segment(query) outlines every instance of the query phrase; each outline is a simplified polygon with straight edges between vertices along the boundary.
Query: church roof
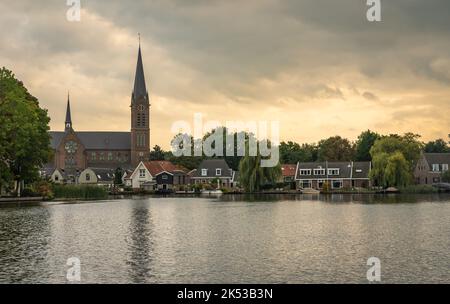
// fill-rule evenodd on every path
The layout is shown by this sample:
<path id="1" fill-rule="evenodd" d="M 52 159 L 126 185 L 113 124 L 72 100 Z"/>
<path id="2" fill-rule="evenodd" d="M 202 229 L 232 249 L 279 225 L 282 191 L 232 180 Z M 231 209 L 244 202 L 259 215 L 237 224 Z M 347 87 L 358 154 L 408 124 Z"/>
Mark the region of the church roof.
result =
<path id="1" fill-rule="evenodd" d="M 143 64 L 141 52 L 141 48 L 139 45 L 138 58 L 135 77 L 134 88 L 133 93 L 135 98 L 138 98 L 143 96 L 145 97 L 147 96 L 147 92 L 145 80 Z"/>
<path id="2" fill-rule="evenodd" d="M 83 144 L 87 150 L 131 150 L 131 132 L 75 132 L 76 135 L 80 140 Z M 64 132 L 60 132 L 50 131 L 51 141 L 51 147 L 56 150 L 59 145 L 61 141 L 64 137 L 66 133 Z"/>

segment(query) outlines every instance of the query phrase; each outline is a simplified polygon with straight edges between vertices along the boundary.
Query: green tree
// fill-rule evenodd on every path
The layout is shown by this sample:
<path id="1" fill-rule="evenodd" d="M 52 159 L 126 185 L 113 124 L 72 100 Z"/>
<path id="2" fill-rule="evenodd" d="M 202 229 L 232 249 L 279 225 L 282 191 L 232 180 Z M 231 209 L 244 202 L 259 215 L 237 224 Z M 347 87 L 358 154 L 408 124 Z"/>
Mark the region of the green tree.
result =
<path id="1" fill-rule="evenodd" d="M 317 160 L 317 146 L 313 144 L 304 144 L 300 145 L 297 143 L 290 141 L 288 142 L 281 142 L 279 149 L 280 149 L 280 162 L 283 164 L 295 164 L 298 162 L 313 162 Z"/>
<path id="2" fill-rule="evenodd" d="M 355 153 L 355 160 L 358 161 L 371 161 L 372 159 L 371 154 L 370 156 L 370 151 L 375 142 L 381 137 L 378 133 L 368 130 L 363 132 L 359 135 L 359 136 L 356 142 Z"/>
<path id="3" fill-rule="evenodd" d="M 381 137 L 380 139 L 376 141 L 372 148 L 370 152 L 372 158 L 377 154 L 381 153 L 385 153 L 392 154 L 398 151 L 400 151 L 403 155 L 407 161 L 410 167 L 411 173 L 414 168 L 420 156 L 423 146 L 423 144 L 419 141 L 420 135 L 409 133 L 407 133 L 403 136 L 397 135 L 395 134 Z"/>
<path id="4" fill-rule="evenodd" d="M 375 185 L 387 187 L 388 186 L 403 186 L 408 184 L 412 179 L 413 170 L 420 156 L 422 148 L 422 144 L 419 140 L 420 136 L 412 133 L 407 133 L 402 136 L 395 134 L 384 136 L 377 140 L 370 151 L 373 167 L 370 175 Z M 404 165 L 406 162 L 406 170 Z"/>
<path id="5" fill-rule="evenodd" d="M 407 161 L 401 152 L 397 151 L 388 157 L 386 166 L 385 170 L 384 185 L 386 187 L 394 186 L 395 187 L 402 187 L 406 186 L 410 183 L 411 179 L 411 174 L 408 162 Z"/>
<path id="6" fill-rule="evenodd" d="M 450 152 L 450 148 L 445 140 L 441 139 L 437 139 L 437 140 L 426 143 L 424 147 L 424 152 L 429 153 L 446 153 Z"/>
<path id="7" fill-rule="evenodd" d="M 321 140 L 318 145 L 318 160 L 323 161 L 350 161 L 354 159 L 355 152 L 354 145 L 347 139 L 343 138 L 339 136 L 335 136 L 324 140 Z"/>
<path id="8" fill-rule="evenodd" d="M 153 161 L 161 161 L 165 160 L 166 153 L 160 146 L 156 145 L 155 145 L 153 149 L 150 153 L 150 160 Z"/>
<path id="9" fill-rule="evenodd" d="M 117 186 L 117 185 L 121 185 L 123 184 L 122 179 L 122 178 L 124 174 L 124 170 L 121 168 L 117 168 L 115 171 L 114 181 L 114 185 Z"/>
<path id="10" fill-rule="evenodd" d="M 38 100 L 30 94 L 24 86 L 23 83 L 16 79 L 13 73 L 5 68 L 1 68 L 0 73 L 0 178 L 1 185 L 6 186 L 10 185 L 12 181 L 16 181 L 18 187 L 17 191 L 20 195 L 20 186 L 21 182 L 31 183 L 39 178 L 39 169 L 50 160 L 51 156 L 49 129 L 48 125 L 50 120 L 46 110 L 40 108 Z"/>
<path id="11" fill-rule="evenodd" d="M 281 165 L 279 163 L 274 167 L 262 167 L 261 162 L 263 158 L 258 150 L 257 156 L 249 156 L 249 147 L 247 141 L 246 148 L 246 155 L 242 159 L 239 165 L 240 179 L 240 183 L 244 188 L 246 192 L 257 192 L 261 190 L 264 185 L 269 184 L 275 184 L 282 175 L 281 169 Z"/>

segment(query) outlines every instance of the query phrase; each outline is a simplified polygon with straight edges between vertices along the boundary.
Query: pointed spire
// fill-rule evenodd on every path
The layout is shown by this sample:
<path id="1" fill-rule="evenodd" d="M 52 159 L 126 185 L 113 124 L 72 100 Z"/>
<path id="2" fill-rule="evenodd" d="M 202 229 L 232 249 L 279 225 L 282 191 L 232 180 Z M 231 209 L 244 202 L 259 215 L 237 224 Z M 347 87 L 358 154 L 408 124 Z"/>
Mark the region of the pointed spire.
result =
<path id="1" fill-rule="evenodd" d="M 139 47 L 137 64 L 135 78 L 133 94 L 135 100 L 141 97 L 147 97 L 147 92 L 144 73 L 142 57 L 141 50 L 140 37 L 140 33 L 139 35 Z"/>
<path id="2" fill-rule="evenodd" d="M 70 102 L 70 92 L 68 92 L 68 96 L 67 105 L 66 114 L 65 127 L 66 131 L 70 129 L 72 129 L 72 121 L 71 117 Z"/>

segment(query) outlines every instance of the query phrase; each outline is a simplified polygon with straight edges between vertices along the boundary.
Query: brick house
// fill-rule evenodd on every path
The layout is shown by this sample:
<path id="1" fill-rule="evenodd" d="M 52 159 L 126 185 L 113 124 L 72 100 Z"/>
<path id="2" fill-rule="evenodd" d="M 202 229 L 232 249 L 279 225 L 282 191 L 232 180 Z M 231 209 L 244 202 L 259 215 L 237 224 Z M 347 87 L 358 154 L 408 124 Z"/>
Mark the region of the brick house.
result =
<path id="1" fill-rule="evenodd" d="M 416 184 L 425 185 L 430 185 L 442 182 L 441 181 L 441 177 L 443 172 L 448 171 L 450 162 L 450 153 L 422 153 L 420 158 L 417 163 L 414 172 L 414 179 Z"/>
<path id="2" fill-rule="evenodd" d="M 371 162 L 311 162 L 307 163 L 298 163 L 296 170 L 295 180 L 297 184 L 297 189 L 314 189 L 318 190 L 323 189 L 324 184 L 328 183 L 331 189 L 356 188 L 370 188 L 371 186 L 369 175 L 371 168 Z"/>

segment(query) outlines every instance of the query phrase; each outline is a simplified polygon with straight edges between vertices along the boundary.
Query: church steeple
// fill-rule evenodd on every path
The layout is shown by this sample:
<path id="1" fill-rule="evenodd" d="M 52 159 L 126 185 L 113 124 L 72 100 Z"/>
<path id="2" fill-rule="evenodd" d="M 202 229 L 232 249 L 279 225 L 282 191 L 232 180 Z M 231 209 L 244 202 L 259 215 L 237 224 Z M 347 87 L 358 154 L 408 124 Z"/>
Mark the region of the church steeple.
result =
<path id="1" fill-rule="evenodd" d="M 70 102 L 70 93 L 68 93 L 67 107 L 66 112 L 65 127 L 65 131 L 69 131 L 72 130 L 72 121 L 71 117 Z"/>
<path id="2" fill-rule="evenodd" d="M 134 85 L 133 94 L 134 99 L 133 102 L 143 97 L 147 99 L 147 91 L 146 87 L 144 71 L 142 57 L 141 51 L 140 38 L 139 39 L 139 47 L 137 64 L 136 69 Z"/>
<path id="3" fill-rule="evenodd" d="M 144 161 L 149 159 L 150 151 L 150 102 L 146 86 L 141 49 L 140 38 L 139 34 L 139 47 L 134 86 L 131 103 L 131 162 L 133 166 L 137 166 L 140 161 Z"/>

